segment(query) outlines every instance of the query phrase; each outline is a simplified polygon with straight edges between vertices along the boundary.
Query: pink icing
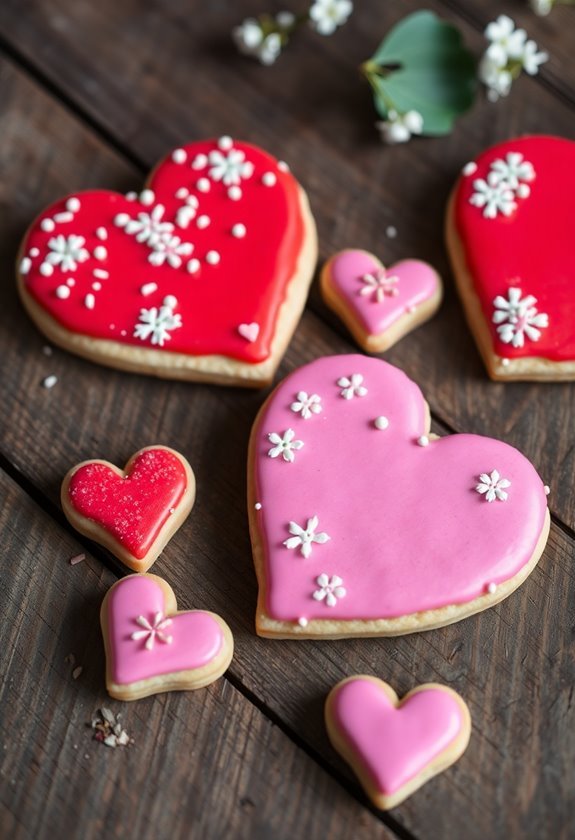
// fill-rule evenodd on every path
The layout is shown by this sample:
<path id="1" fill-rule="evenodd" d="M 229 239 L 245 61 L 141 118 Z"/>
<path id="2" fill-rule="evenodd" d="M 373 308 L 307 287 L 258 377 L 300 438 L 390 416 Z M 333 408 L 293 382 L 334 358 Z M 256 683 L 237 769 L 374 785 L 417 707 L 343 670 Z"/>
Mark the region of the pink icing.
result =
<path id="1" fill-rule="evenodd" d="M 460 733 L 462 725 L 461 709 L 452 694 L 437 688 L 424 689 L 415 693 L 397 709 L 381 688 L 371 680 L 357 678 L 343 684 L 336 692 L 334 698 L 334 717 L 337 726 L 346 741 L 360 757 L 378 790 L 387 795 L 395 793 L 431 763 Z"/>
<path id="2" fill-rule="evenodd" d="M 398 294 L 391 296 L 386 295 L 381 302 L 377 301 L 374 295 L 364 296 L 360 292 L 367 287 L 361 278 L 365 275 L 381 269 L 381 263 L 369 253 L 359 250 L 346 250 L 334 257 L 330 266 L 331 281 L 335 289 L 355 314 L 366 331 L 371 335 L 378 335 L 384 332 L 412 307 L 416 307 L 429 299 L 437 292 L 438 284 L 437 274 L 427 263 L 416 260 L 403 260 L 386 269 L 387 278 L 397 277 L 397 282 L 394 286 Z"/>
<path id="3" fill-rule="evenodd" d="M 145 640 L 132 640 L 132 633 L 143 630 L 136 620 L 141 615 L 153 625 L 155 616 L 159 613 L 165 616 L 164 596 L 161 587 L 152 579 L 145 576 L 136 575 L 125 578 L 113 588 L 109 596 L 108 605 L 109 638 L 111 655 L 111 673 L 113 681 L 118 684 L 128 684 L 159 675 L 199 668 L 211 662 L 220 652 L 223 642 L 223 634 L 220 625 L 209 613 L 198 611 L 183 612 L 170 618 L 172 622 L 164 632 L 172 637 L 172 643 L 155 642 L 151 650 L 146 649 Z"/>
<path id="4" fill-rule="evenodd" d="M 275 619 L 296 621 L 299 617 L 337 619 L 391 618 L 454 604 L 463 604 L 485 593 L 488 583 L 500 583 L 516 575 L 531 558 L 544 525 L 547 503 L 543 484 L 530 462 L 513 447 L 495 440 L 474 435 L 453 435 L 420 447 L 416 441 L 425 431 L 425 404 L 419 388 L 398 369 L 382 361 L 359 355 L 343 355 L 319 359 L 295 371 L 278 386 L 257 424 L 255 469 L 256 497 L 262 507 L 257 515 L 266 559 L 268 612 Z M 282 543 L 291 536 L 287 528 L 291 520 L 303 527 L 314 516 L 320 518 L 316 533 L 328 533 L 329 541 L 311 544 L 312 553 L 306 560 L 298 549 L 290 550 Z M 488 502 L 475 489 L 480 474 L 495 470 L 511 483 L 506 501 Z M 293 463 L 269 456 L 269 433 L 283 434 L 290 427 L 304 446 L 294 451 Z M 340 576 L 346 591 L 333 607 L 313 597 L 319 575 Z M 306 419 L 290 407 L 299 391 L 320 396 L 322 411 Z M 344 400 L 338 379 L 361 373 L 368 394 Z M 383 415 L 389 422 L 384 431 L 376 428 L 373 421 Z"/>

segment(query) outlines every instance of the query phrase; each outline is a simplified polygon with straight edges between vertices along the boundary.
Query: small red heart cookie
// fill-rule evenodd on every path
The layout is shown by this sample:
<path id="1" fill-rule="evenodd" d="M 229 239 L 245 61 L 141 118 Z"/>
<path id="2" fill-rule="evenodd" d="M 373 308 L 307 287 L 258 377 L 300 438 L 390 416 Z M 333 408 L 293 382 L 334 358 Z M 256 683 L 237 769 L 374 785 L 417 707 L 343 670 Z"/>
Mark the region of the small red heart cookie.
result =
<path id="1" fill-rule="evenodd" d="M 182 455 L 167 447 L 151 446 L 138 451 L 129 461 L 123 471 L 107 461 L 93 460 L 82 462 L 71 469 L 64 478 L 61 490 L 61 502 L 66 517 L 79 532 L 104 546 L 134 571 L 144 572 L 151 567 L 167 543 L 190 513 L 195 499 L 195 478 L 189 463 Z"/>
<path id="2" fill-rule="evenodd" d="M 427 263 L 416 260 L 403 260 L 386 269 L 376 257 L 366 251 L 349 249 L 340 252 L 331 257 L 323 268 L 320 279 L 322 295 L 326 303 L 345 323 L 361 347 L 368 352 L 376 353 L 385 351 L 405 335 L 432 317 L 440 306 L 442 295 L 442 285 L 438 273 Z"/>
<path id="3" fill-rule="evenodd" d="M 306 196 L 286 165 L 255 146 L 223 137 L 177 148 L 154 169 L 143 192 L 125 195 L 103 190 L 87 191 L 58 201 L 39 216 L 25 236 L 18 260 L 18 287 L 27 312 L 51 341 L 71 351 L 106 365 L 171 378 L 262 386 L 270 382 L 301 315 L 313 274 L 317 251 L 316 232 Z"/>
<path id="4" fill-rule="evenodd" d="M 438 438 L 429 436 L 430 413 L 419 388 L 400 370 L 376 358 L 355 354 L 321 358 L 294 371 L 277 386 L 258 414 L 251 434 L 248 467 L 248 495 L 253 554 L 259 585 L 256 625 L 259 634 L 268 637 L 321 638 L 398 635 L 447 625 L 498 603 L 516 589 L 533 570 L 546 544 L 549 528 L 546 488 L 532 465 L 519 451 L 500 441 L 476 435 L 456 434 Z"/>
<path id="5" fill-rule="evenodd" d="M 362 675 L 343 680 L 332 689 L 326 701 L 325 718 L 329 737 L 333 746 L 352 767 L 369 797 L 378 808 L 385 810 L 395 807 L 430 779 L 450 766 L 462 756 L 470 740 L 471 722 L 468 707 L 459 695 L 448 687 L 433 683 L 421 685 L 411 691 L 400 701 L 395 692 L 387 683 L 373 677 Z"/>
<path id="6" fill-rule="evenodd" d="M 452 194 L 447 215 L 447 242 L 454 272 L 469 324 L 491 377 L 500 380 L 569 380 L 575 378 L 575 252 L 573 245 L 573 218 L 575 214 L 575 143 L 565 139 L 547 136 L 532 136 L 507 141 L 491 148 L 465 166 Z"/>
<path id="7" fill-rule="evenodd" d="M 174 593 L 170 586 L 160 577 L 151 574 L 127 576 L 113 585 L 106 595 L 101 608 L 101 623 L 106 652 L 106 680 L 108 693 L 117 700 L 133 700 L 166 691 L 198 689 L 212 683 L 227 670 L 233 655 L 233 636 L 227 624 L 216 614 L 198 610 L 178 612 Z"/>

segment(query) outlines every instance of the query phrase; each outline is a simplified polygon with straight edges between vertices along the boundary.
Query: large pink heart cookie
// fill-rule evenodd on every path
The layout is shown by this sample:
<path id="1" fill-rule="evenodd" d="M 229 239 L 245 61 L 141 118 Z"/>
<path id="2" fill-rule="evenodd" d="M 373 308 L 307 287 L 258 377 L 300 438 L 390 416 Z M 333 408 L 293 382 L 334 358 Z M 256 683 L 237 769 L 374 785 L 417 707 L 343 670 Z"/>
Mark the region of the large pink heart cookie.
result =
<path id="1" fill-rule="evenodd" d="M 131 700 L 166 691 L 200 688 L 214 681 L 226 670 L 233 656 L 233 637 L 227 624 L 216 614 L 199 610 L 178 612 L 175 596 L 170 586 L 162 579 L 154 575 L 130 575 L 117 582 L 106 594 L 101 610 L 101 622 L 106 651 L 106 680 L 108 693 L 116 699 Z"/>
<path id="2" fill-rule="evenodd" d="M 41 330 L 56 344 L 103 364 L 172 378 L 197 379 L 261 386 L 269 382 L 299 320 L 314 270 L 317 249 L 315 227 L 305 194 L 286 166 L 255 146 L 225 137 L 177 148 L 155 168 L 143 192 L 125 195 L 103 190 L 92 190 L 62 199 L 40 214 L 26 235 L 19 256 L 19 289 L 26 308 Z"/>
<path id="3" fill-rule="evenodd" d="M 391 686 L 376 678 L 364 675 L 347 678 L 333 688 L 326 701 L 325 716 L 329 737 L 334 747 L 353 768 L 367 793 L 378 808 L 387 809 L 395 807 L 428 780 L 454 763 L 465 752 L 470 736 L 471 722 L 467 706 L 458 694 L 449 688 L 438 684 L 424 684 L 411 691 L 400 701 Z"/>
<path id="4" fill-rule="evenodd" d="M 387 268 L 373 255 L 363 250 L 347 249 L 336 254 L 328 260 L 321 273 L 321 290 L 325 301 L 346 324 L 362 348 L 373 353 L 385 351 L 405 335 L 430 318 L 439 307 L 442 296 L 442 285 L 439 275 L 430 265 L 419 260 L 403 260 Z"/>
<path id="5" fill-rule="evenodd" d="M 460 434 L 438 439 L 429 436 L 429 410 L 418 387 L 398 369 L 382 361 L 360 355 L 343 355 L 319 359 L 293 372 L 275 389 L 255 421 L 250 443 L 248 488 L 250 525 L 259 590 L 256 625 L 261 636 L 297 638 L 396 635 L 449 624 L 499 602 L 523 582 L 534 567 L 547 541 L 549 518 L 545 488 L 531 463 L 513 447 L 491 438 Z"/>
<path id="6" fill-rule="evenodd" d="M 575 142 L 545 135 L 511 140 L 494 146 L 465 166 L 450 201 L 447 219 L 447 239 L 451 260 L 468 321 L 491 377 L 504 380 L 555 380 L 575 378 L 575 250 L 573 246 L 573 218 L 575 214 Z"/>

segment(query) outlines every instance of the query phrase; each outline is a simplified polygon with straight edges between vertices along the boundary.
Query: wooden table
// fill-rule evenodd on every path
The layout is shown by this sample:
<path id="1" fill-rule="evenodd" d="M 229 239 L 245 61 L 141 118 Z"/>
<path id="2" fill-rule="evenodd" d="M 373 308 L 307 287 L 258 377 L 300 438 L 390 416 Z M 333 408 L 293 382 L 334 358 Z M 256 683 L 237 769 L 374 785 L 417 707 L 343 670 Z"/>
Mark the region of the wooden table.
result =
<path id="1" fill-rule="evenodd" d="M 494 384 L 487 379 L 456 298 L 443 244 L 442 219 L 448 192 L 462 165 L 490 143 L 528 131 L 573 136 L 575 114 L 574 9 L 558 8 L 546 19 L 537 19 L 522 0 L 428 0 L 425 5 L 460 25 L 470 46 L 480 54 L 485 23 L 507 11 L 552 55 L 537 78 L 517 81 L 509 99 L 494 106 L 481 98 L 450 137 L 384 149 L 374 133 L 369 91 L 355 71 L 389 27 L 419 2 L 358 2 L 349 24 L 330 39 L 305 31 L 275 66 L 266 69 L 235 54 L 229 32 L 244 16 L 281 3 L 177 0 L 2 0 L 0 7 L 0 178 L 2 294 L 0 342 L 3 380 L 1 457 L 2 604 L 0 790 L 2 837 L 213 838 L 555 838 L 575 836 L 574 559 L 575 388 L 571 385 Z M 57 350 L 45 355 L 45 341 L 26 317 L 17 299 L 12 268 L 20 238 L 37 212 L 65 192 L 94 187 L 136 189 L 153 163 L 180 142 L 224 133 L 254 141 L 289 163 L 307 190 L 319 226 L 321 259 L 343 246 L 367 247 L 389 261 L 412 254 L 433 262 L 445 277 L 447 294 L 439 316 L 385 355 L 421 385 L 430 403 L 436 433 L 478 432 L 499 437 L 523 450 L 551 486 L 552 530 L 542 561 L 521 589 L 499 606 L 453 626 L 404 638 L 313 643 L 258 640 L 252 628 L 256 594 L 245 507 L 245 454 L 250 427 L 265 393 L 160 381 L 104 369 Z M 76 535 L 63 519 L 58 499 L 60 480 L 72 463 L 101 456 L 122 465 L 133 451 L 152 442 L 172 445 L 187 455 L 198 477 L 198 500 L 191 517 L 153 569 L 172 583 L 182 606 L 214 609 L 226 618 L 236 637 L 236 655 L 226 676 L 205 690 L 122 704 L 107 700 L 98 613 L 104 592 L 124 571 L 110 555 Z M 402 694 L 421 681 L 438 680 L 458 689 L 470 706 L 474 726 L 470 747 L 460 762 L 388 815 L 375 812 L 327 740 L 322 717 L 325 694 L 337 680 L 359 671 L 381 675 Z M 354 347 L 341 325 L 323 306 L 315 289 L 277 377 L 314 358 Z M 135 745 L 114 751 L 92 740 L 87 722 L 102 704 L 119 713 Z M 51 391 L 40 386 L 48 373 L 59 377 Z M 83 672 L 74 680 L 69 653 Z M 68 564 L 79 551 L 87 554 L 84 563 Z M 385 237 L 387 226 L 397 227 L 397 238 Z"/>

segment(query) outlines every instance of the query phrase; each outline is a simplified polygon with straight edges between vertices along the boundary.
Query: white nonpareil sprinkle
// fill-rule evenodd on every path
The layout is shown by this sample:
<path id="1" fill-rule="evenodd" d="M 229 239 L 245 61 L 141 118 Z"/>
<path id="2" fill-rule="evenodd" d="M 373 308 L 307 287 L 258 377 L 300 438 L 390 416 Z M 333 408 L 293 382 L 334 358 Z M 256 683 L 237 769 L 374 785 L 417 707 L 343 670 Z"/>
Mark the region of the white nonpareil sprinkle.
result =
<path id="1" fill-rule="evenodd" d="M 46 219 L 43 219 L 40 226 L 42 230 L 46 232 L 50 232 L 54 231 L 55 225 L 52 219 L 48 218 L 44 218 Z"/>
<path id="2" fill-rule="evenodd" d="M 140 200 L 142 204 L 148 206 L 154 203 L 155 199 L 155 195 L 153 191 L 149 189 L 144 189 L 140 195 Z"/>
<path id="3" fill-rule="evenodd" d="M 386 430 L 389 425 L 389 421 L 387 417 L 383 416 L 380 416 L 375 419 L 374 424 L 377 430 Z"/>
<path id="4" fill-rule="evenodd" d="M 66 203 L 66 207 L 69 212 L 75 213 L 79 211 L 81 206 L 80 200 L 74 196 L 68 199 Z"/>
<path id="5" fill-rule="evenodd" d="M 211 220 L 210 220 L 209 216 L 205 215 L 202 215 L 197 218 L 196 223 L 197 227 L 200 229 L 204 229 L 209 226 Z"/>
<path id="6" fill-rule="evenodd" d="M 177 164 L 181 164 L 186 163 L 187 155 L 184 149 L 178 148 L 172 152 L 171 158 L 173 162 Z"/>
<path id="7" fill-rule="evenodd" d="M 57 384 L 58 380 L 57 376 L 52 374 L 45 377 L 42 383 L 43 387 L 47 389 L 51 389 Z"/>
<path id="8" fill-rule="evenodd" d="M 206 261 L 211 265 L 217 265 L 220 261 L 220 255 L 217 251 L 211 250 L 206 255 Z"/>
<path id="9" fill-rule="evenodd" d="M 276 175 L 272 172 L 265 172 L 262 177 L 262 182 L 264 186 L 269 187 L 273 187 L 276 183 L 277 179 Z"/>
<path id="10" fill-rule="evenodd" d="M 147 296 L 151 294 L 156 291 L 158 287 L 156 283 L 152 282 L 143 285 L 140 289 L 141 295 Z"/>
<path id="11" fill-rule="evenodd" d="M 102 261 L 107 259 L 108 254 L 107 249 L 103 246 L 97 246 L 94 250 L 93 254 L 96 259 Z"/>
<path id="12" fill-rule="evenodd" d="M 84 301 L 85 307 L 91 310 L 94 309 L 95 305 L 95 297 L 92 293 L 88 293 L 85 297 Z"/>
<path id="13" fill-rule="evenodd" d="M 64 300 L 69 298 L 70 294 L 70 288 L 66 285 L 59 285 L 55 291 L 56 296 L 60 299 Z"/>
<path id="14" fill-rule="evenodd" d="M 232 231 L 232 235 L 236 238 L 241 238 L 245 237 L 246 233 L 246 229 L 245 225 L 241 223 L 233 224 Z"/>
<path id="15" fill-rule="evenodd" d="M 206 178 L 200 178 L 196 184 L 196 188 L 201 192 L 205 193 L 209 192 L 211 186 L 210 181 Z"/>
<path id="16" fill-rule="evenodd" d="M 20 263 L 20 273 L 24 275 L 28 274 L 32 265 L 30 257 L 23 257 Z"/>
<path id="17" fill-rule="evenodd" d="M 421 435 L 417 440 L 418 445 L 422 447 L 424 447 L 428 446 L 429 442 L 429 437 L 425 435 Z"/>

